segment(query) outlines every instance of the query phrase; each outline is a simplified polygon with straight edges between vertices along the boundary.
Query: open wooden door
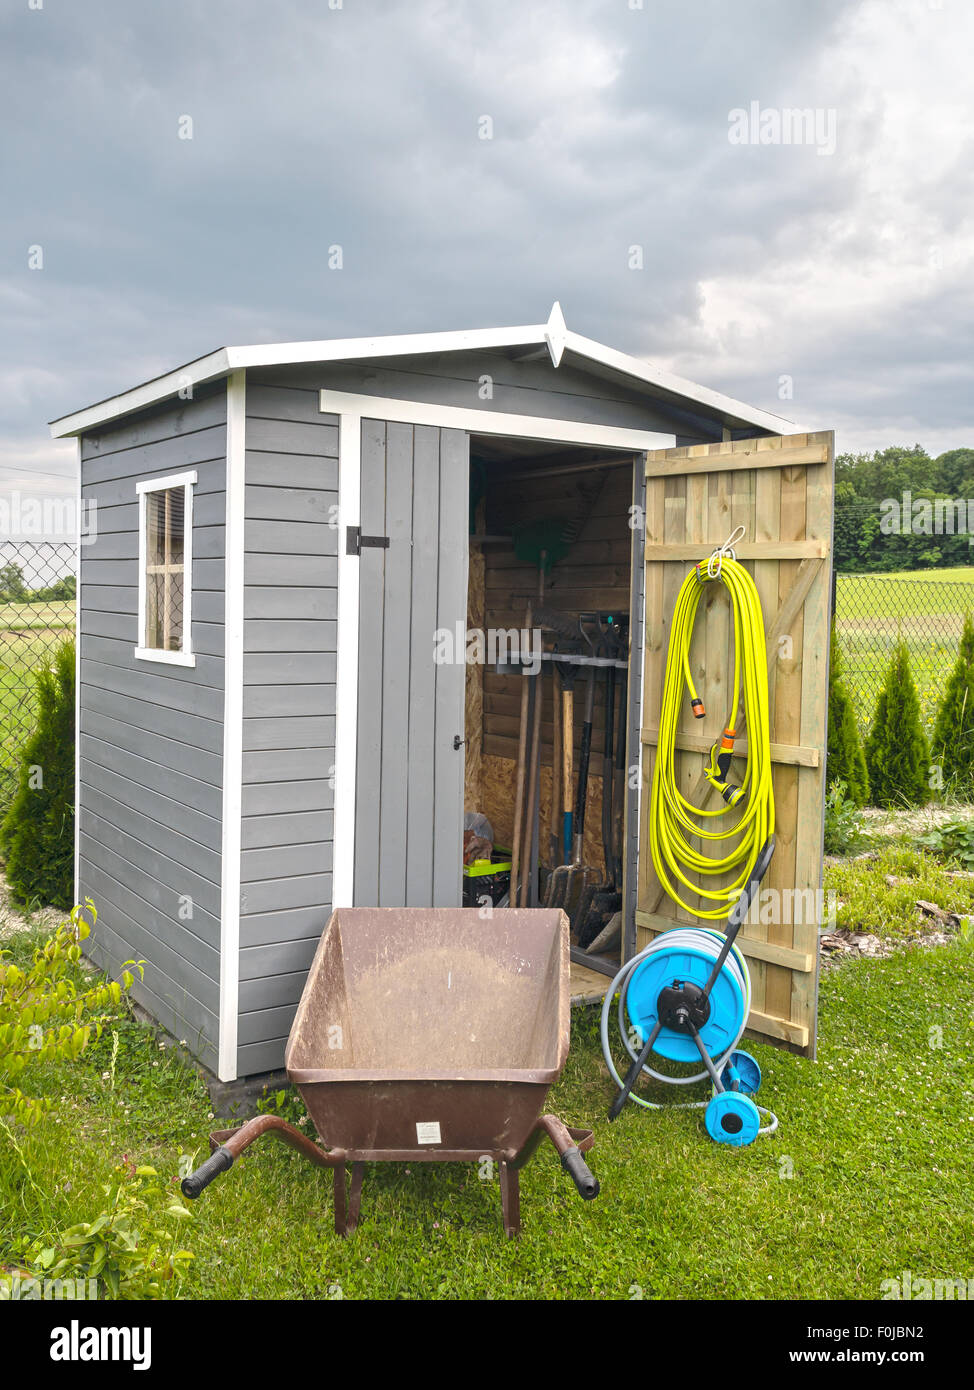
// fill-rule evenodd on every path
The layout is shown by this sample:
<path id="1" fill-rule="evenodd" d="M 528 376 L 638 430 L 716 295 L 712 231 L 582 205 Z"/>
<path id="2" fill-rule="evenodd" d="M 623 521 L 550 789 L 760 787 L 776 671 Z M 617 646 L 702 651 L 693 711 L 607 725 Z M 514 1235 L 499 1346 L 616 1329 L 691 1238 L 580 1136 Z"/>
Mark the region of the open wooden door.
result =
<path id="1" fill-rule="evenodd" d="M 645 647 L 641 757 L 640 845 L 636 921 L 639 950 L 657 933 L 694 920 L 668 898 L 654 873 L 648 838 L 648 814 L 670 624 L 677 593 L 689 567 L 710 554 L 740 524 L 746 528 L 736 556 L 753 575 L 762 604 L 767 640 L 777 847 L 772 866 L 737 941 L 748 960 L 754 993 L 748 1031 L 771 1043 L 814 1057 L 824 814 L 833 493 L 833 434 L 820 432 L 660 450 L 647 453 Z M 684 795 L 696 805 L 713 805 L 702 765 L 725 720 L 732 659 L 730 609 L 722 586 L 715 585 L 699 612 L 689 660 L 708 711 L 703 721 L 694 720 L 687 701 L 681 716 L 676 765 Z"/>

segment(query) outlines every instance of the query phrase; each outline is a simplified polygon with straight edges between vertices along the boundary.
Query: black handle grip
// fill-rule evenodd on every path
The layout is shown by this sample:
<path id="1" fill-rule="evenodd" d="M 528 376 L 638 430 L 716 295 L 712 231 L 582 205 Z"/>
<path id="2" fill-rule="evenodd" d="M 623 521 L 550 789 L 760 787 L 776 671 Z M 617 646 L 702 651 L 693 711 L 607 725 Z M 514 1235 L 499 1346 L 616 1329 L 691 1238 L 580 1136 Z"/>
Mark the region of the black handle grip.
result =
<path id="1" fill-rule="evenodd" d="M 573 1146 L 561 1154 L 561 1162 L 564 1169 L 572 1178 L 581 1197 L 586 1200 L 592 1200 L 598 1195 L 600 1188 L 599 1182 L 593 1175 L 587 1165 L 581 1152 L 578 1147 Z"/>
<path id="2" fill-rule="evenodd" d="M 234 1156 L 226 1146 L 220 1146 L 191 1174 L 181 1181 L 181 1191 L 187 1199 L 194 1200 L 198 1198 L 206 1187 L 219 1175 L 230 1168 L 234 1161 Z"/>
<path id="3" fill-rule="evenodd" d="M 728 915 L 728 928 L 736 932 L 746 916 L 752 901 L 769 867 L 774 854 L 776 841 L 773 833 L 766 841 L 758 855 L 747 884 Z"/>

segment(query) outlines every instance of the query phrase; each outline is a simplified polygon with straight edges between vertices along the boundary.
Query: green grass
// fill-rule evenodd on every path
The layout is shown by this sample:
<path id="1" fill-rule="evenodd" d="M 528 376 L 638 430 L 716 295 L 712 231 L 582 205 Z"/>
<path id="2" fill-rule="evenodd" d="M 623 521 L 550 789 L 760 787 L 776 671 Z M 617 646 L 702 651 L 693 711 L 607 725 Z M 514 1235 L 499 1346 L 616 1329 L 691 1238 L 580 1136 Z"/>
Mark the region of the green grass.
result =
<path id="1" fill-rule="evenodd" d="M 56 602 L 44 602 L 31 603 L 0 603 L 0 633 L 11 631 L 73 629 L 75 620 L 75 605 L 74 601 Z"/>
<path id="2" fill-rule="evenodd" d="M 939 927 L 935 920 L 921 915 L 915 904 L 919 898 L 934 903 L 946 912 L 966 916 L 974 915 L 974 878 L 952 876 L 949 867 L 934 854 L 919 851 L 903 843 L 894 843 L 878 850 L 874 858 L 845 861 L 825 867 L 824 889 L 837 895 L 836 927 L 904 940 Z"/>
<path id="3" fill-rule="evenodd" d="M 515 1243 L 503 1238 L 497 1181 L 481 1181 L 473 1165 L 370 1165 L 366 1171 L 361 1227 L 347 1242 L 333 1235 L 330 1176 L 274 1143 L 256 1146 L 206 1192 L 181 1230 L 181 1242 L 197 1254 L 183 1292 L 193 1299 L 310 1299 L 334 1297 L 394 1299 L 631 1298 L 876 1298 L 882 1282 L 908 1268 L 918 1277 L 970 1276 L 974 1226 L 969 1166 L 974 1120 L 971 1077 L 971 947 L 960 940 L 940 949 L 902 952 L 887 960 L 849 963 L 825 975 L 821 985 L 819 1059 L 815 1064 L 754 1043 L 765 1076 L 761 1099 L 779 1114 L 780 1132 L 741 1151 L 715 1145 L 705 1136 L 701 1111 L 627 1112 L 611 1127 L 604 1117 L 610 1094 L 591 1014 L 575 1015 L 570 1061 L 546 1108 L 597 1133 L 589 1163 L 603 1185 L 597 1201 L 582 1203 L 546 1145 L 522 1176 L 523 1234 Z M 111 1038 L 107 1034 L 78 1066 L 42 1077 L 58 1109 L 40 1128 L 19 1136 L 20 1156 L 0 1129 L 0 1247 L 20 1235 L 92 1219 L 104 1202 L 99 1188 L 125 1159 L 150 1163 L 174 1180 L 181 1152 L 205 1156 L 205 1134 L 214 1126 L 205 1089 L 145 1027 L 128 1020 L 121 1024 L 115 1090 L 103 1076 L 110 1068 Z M 931 1047 L 932 1027 L 942 1029 L 942 1047 Z"/>

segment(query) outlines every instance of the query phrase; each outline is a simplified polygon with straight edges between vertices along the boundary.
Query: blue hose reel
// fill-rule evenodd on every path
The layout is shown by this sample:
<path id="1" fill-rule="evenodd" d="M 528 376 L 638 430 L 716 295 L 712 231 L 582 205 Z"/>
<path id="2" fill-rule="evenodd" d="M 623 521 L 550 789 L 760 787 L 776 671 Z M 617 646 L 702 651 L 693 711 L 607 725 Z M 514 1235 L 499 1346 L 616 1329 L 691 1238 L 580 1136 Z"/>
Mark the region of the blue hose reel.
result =
<path id="1" fill-rule="evenodd" d="M 738 1045 L 747 1023 L 751 1002 L 751 985 L 745 958 L 733 942 L 774 852 L 773 835 L 761 851 L 747 887 L 729 915 L 726 934 L 704 927 L 677 927 L 660 935 L 621 969 L 605 996 L 601 1026 L 603 1053 L 609 1071 L 619 1089 L 608 1116 L 615 1120 L 629 1098 L 647 1110 L 660 1107 L 631 1092 L 641 1073 L 672 1085 L 688 1085 L 710 1078 L 712 1089 L 710 1101 L 691 1102 L 680 1108 L 704 1108 L 707 1133 L 717 1142 L 740 1147 L 777 1128 L 777 1118 L 752 1100 L 762 1083 L 759 1063 Z M 618 989 L 618 1028 L 632 1064 L 624 1079 L 617 1073 L 609 1045 L 609 1011 Z M 691 1075 L 677 1076 L 656 1070 L 649 1063 L 650 1054 L 677 1063 L 703 1062 L 703 1069 Z M 769 1123 L 762 1127 L 761 1116 L 768 1115 Z"/>

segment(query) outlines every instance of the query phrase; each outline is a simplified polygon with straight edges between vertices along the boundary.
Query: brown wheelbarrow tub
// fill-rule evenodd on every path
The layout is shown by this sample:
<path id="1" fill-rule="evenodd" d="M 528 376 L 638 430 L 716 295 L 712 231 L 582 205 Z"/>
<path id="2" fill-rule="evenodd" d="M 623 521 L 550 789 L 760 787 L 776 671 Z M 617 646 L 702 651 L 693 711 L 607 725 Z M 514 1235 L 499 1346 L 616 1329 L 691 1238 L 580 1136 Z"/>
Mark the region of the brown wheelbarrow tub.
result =
<path id="1" fill-rule="evenodd" d="M 284 1061 L 289 1079 L 297 1087 L 319 1136 L 320 1144 L 278 1117 L 261 1114 L 239 1128 L 210 1135 L 212 1155 L 181 1184 L 185 1197 L 195 1198 L 255 1140 L 267 1134 L 285 1142 L 316 1164 L 334 1170 L 335 1232 L 346 1236 L 357 1226 L 365 1162 L 498 1162 L 505 1232 L 511 1237 L 520 1230 L 519 1173 L 547 1135 L 583 1199 L 593 1199 L 600 1190 L 583 1157 L 593 1144 L 592 1131 L 569 1128 L 554 1115 L 541 1113 L 550 1087 L 560 1075 L 569 1051 L 569 922 L 561 910 L 503 909 L 484 919 L 479 909 L 344 908 L 334 911 L 320 940 L 290 1034 Z M 351 1166 L 351 1185 L 346 1194 L 346 1170 Z"/>

